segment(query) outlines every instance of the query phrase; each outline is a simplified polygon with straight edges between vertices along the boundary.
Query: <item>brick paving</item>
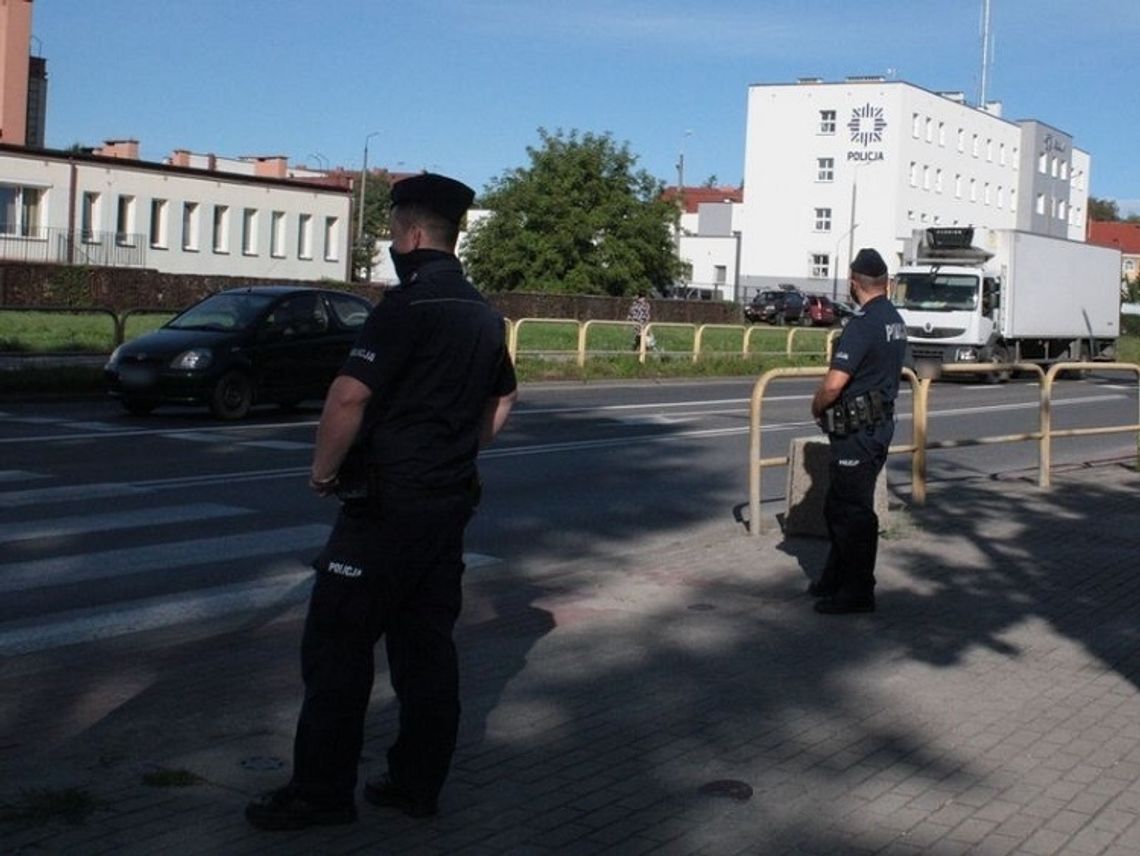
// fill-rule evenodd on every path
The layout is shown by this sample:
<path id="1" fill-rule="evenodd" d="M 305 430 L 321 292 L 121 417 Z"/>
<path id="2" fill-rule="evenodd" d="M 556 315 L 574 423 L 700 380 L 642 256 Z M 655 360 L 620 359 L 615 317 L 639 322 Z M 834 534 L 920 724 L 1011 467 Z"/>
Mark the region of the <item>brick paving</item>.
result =
<path id="1" fill-rule="evenodd" d="M 1140 529 L 1137 525 L 1139 474 L 1118 464 L 1059 472 L 1049 493 L 1019 479 L 970 479 L 933 485 L 926 508 L 895 509 L 879 552 L 879 611 L 874 615 L 818 617 L 803 591 L 826 547 L 816 539 L 786 539 L 776 530 L 750 539 L 732 522 L 711 525 L 551 567 L 485 567 L 470 572 L 459 633 L 465 705 L 460 745 L 438 818 L 416 821 L 360 803 L 360 821 L 350 826 L 290 833 L 256 832 L 241 817 L 248 797 L 283 782 L 300 690 L 297 660 L 301 607 L 206 627 L 188 626 L 0 662 L 0 804 L 20 808 L 36 788 L 57 794 L 70 787 L 96 802 L 84 821 L 1 822 L 0 853 L 48 853 L 849 854 L 1140 854 Z M 395 722 L 391 693 L 381 673 L 374 692 L 362 771 L 379 770 Z M 183 788 L 147 785 L 144 775 L 189 770 L 199 781 Z M 707 788 L 725 780 L 748 788 Z"/>

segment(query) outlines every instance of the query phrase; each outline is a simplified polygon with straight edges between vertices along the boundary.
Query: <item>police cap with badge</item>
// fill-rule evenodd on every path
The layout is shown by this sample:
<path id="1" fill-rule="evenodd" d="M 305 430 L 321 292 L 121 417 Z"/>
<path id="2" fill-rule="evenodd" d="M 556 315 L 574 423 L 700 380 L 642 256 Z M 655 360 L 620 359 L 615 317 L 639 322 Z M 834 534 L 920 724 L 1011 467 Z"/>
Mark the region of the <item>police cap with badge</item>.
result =
<path id="1" fill-rule="evenodd" d="M 466 212 L 474 201 L 475 191 L 460 181 L 442 175 L 425 172 L 399 181 L 392 185 L 390 196 L 391 206 L 410 205 L 423 208 L 454 224 L 459 224 Z"/>

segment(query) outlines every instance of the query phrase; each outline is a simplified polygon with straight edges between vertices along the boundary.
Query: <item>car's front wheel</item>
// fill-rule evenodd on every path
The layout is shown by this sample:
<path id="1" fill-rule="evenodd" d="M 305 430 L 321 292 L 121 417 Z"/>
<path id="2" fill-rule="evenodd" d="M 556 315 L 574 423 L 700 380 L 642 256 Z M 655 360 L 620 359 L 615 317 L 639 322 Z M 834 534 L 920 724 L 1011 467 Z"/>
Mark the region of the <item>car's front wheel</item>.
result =
<path id="1" fill-rule="evenodd" d="M 223 375 L 215 385 L 211 393 L 209 405 L 212 413 L 215 417 L 225 420 L 239 420 L 247 415 L 253 403 L 253 385 L 249 375 L 236 369 Z"/>

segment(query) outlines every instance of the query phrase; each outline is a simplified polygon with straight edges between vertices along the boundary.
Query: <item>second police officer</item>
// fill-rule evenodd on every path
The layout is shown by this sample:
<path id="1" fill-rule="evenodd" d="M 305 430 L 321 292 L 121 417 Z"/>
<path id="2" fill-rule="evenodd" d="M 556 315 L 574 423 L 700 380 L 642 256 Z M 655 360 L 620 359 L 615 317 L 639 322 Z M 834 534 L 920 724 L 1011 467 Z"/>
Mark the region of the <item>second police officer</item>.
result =
<path id="1" fill-rule="evenodd" d="M 830 547 L 823 574 L 809 586 L 809 594 L 816 598 L 815 611 L 826 614 L 873 612 L 875 608 L 874 587 L 879 524 L 874 508 L 875 485 L 887 456 L 894 429 L 894 409 L 907 347 L 905 323 L 887 296 L 888 268 L 877 250 L 865 248 L 859 251 L 850 266 L 850 295 L 858 308 L 836 343 L 828 371 L 812 398 L 811 413 L 828 434 L 830 445 L 829 484 L 824 507 Z"/>

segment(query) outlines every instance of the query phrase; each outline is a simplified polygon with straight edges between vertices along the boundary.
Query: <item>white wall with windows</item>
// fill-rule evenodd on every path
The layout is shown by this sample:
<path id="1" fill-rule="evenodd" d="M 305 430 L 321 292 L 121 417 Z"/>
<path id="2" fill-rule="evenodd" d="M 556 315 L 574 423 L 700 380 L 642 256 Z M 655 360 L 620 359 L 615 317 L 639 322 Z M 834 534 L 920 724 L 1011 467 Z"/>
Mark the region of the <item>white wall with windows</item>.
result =
<path id="1" fill-rule="evenodd" d="M 992 228 L 1019 228 L 1082 239 L 1087 196 L 1088 155 L 1069 145 L 1069 137 L 1055 132 L 1048 166 L 1047 218 L 1031 217 L 1036 193 L 1044 189 L 1026 165 L 1044 144 L 1043 124 L 1002 120 L 998 103 L 983 110 L 967 105 L 961 93 L 937 93 L 903 82 L 875 77 L 828 83 L 814 78 L 791 84 L 759 84 L 749 88 L 744 180 L 746 191 L 740 210 L 741 278 L 748 291 L 788 281 L 815 293 L 840 289 L 851 255 L 864 245 L 877 247 L 893 270 L 900 263 L 904 242 L 914 230 L 934 226 L 969 225 Z M 1058 156 L 1055 177 L 1052 156 L 1064 149 L 1069 156 Z"/>
<path id="2" fill-rule="evenodd" d="M 25 241 L 19 256 L 9 239 L 0 248 L 4 256 L 64 262 L 68 248 L 73 248 L 75 263 L 138 265 L 166 272 L 309 280 L 349 278 L 351 194 L 344 190 L 297 182 L 236 175 L 127 160 L 8 149 L 0 150 L 0 236 Z"/>

